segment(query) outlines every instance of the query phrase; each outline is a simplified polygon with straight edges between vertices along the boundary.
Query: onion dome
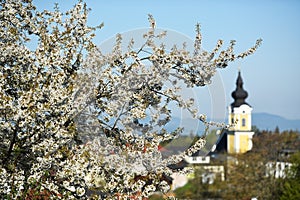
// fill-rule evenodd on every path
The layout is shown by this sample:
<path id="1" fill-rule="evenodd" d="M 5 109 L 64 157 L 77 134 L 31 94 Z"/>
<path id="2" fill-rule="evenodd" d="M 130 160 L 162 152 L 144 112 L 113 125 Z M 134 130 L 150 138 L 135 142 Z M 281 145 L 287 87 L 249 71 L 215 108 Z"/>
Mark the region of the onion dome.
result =
<path id="1" fill-rule="evenodd" d="M 231 105 L 232 109 L 234 107 L 238 107 L 244 104 L 248 104 L 247 105 L 249 104 L 245 102 L 245 100 L 248 96 L 247 90 L 246 92 L 243 88 L 243 81 L 241 76 L 241 72 L 239 70 L 238 75 L 236 83 L 236 87 L 235 91 L 233 91 L 231 95 L 234 99 L 234 101 Z"/>

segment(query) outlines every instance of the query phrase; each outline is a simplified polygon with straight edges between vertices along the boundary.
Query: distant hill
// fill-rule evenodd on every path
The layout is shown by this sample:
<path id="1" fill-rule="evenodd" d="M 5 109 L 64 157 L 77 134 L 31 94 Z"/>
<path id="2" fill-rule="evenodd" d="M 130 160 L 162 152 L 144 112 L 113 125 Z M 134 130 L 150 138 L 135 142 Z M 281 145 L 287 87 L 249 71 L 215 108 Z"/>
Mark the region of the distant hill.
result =
<path id="1" fill-rule="evenodd" d="M 280 116 L 267 113 L 253 113 L 252 116 L 252 125 L 256 126 L 258 129 L 263 130 L 268 130 L 272 131 L 275 130 L 276 126 L 278 126 L 280 131 L 287 130 L 296 130 L 300 131 L 300 120 L 290 120 Z M 165 128 L 169 131 L 171 131 L 175 129 L 179 126 L 184 127 L 184 134 L 196 133 L 200 135 L 203 134 L 204 128 L 203 124 L 198 120 L 189 118 L 182 118 L 174 117 L 171 122 L 167 124 Z M 223 120 L 216 120 L 216 119 L 212 121 L 214 121 L 227 123 L 228 121 L 227 119 Z M 208 121 L 210 120 L 209 118 Z"/>
<path id="2" fill-rule="evenodd" d="M 300 120 L 290 120 L 280 116 L 267 113 L 253 113 L 252 116 L 252 125 L 254 125 L 260 129 L 261 130 L 273 130 L 278 126 L 280 131 L 287 130 L 296 130 L 300 131 Z"/>
<path id="3" fill-rule="evenodd" d="M 202 122 L 199 121 L 199 120 L 191 118 L 185 118 L 173 117 L 171 121 L 163 128 L 165 128 L 169 131 L 173 131 L 178 127 L 183 127 L 184 129 L 183 133 L 184 135 L 188 135 L 192 133 L 202 135 L 204 131 L 205 127 Z"/>

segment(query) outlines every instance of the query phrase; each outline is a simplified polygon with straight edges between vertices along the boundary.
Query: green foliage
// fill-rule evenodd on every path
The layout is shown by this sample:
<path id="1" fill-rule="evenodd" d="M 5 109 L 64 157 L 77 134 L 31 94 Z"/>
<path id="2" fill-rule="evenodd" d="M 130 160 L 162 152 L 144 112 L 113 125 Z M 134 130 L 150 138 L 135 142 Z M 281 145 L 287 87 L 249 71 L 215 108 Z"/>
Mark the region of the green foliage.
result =
<path id="1" fill-rule="evenodd" d="M 288 170 L 289 176 L 285 182 L 284 182 L 282 191 L 282 195 L 280 196 L 280 200 L 281 200 L 300 199 L 300 152 L 298 152 L 291 157 L 291 163 L 294 163 L 289 171 Z"/>
<path id="2" fill-rule="evenodd" d="M 180 199 L 183 198 L 188 198 L 186 199 L 192 198 L 194 197 L 196 192 L 197 192 L 197 189 L 194 184 L 195 183 L 189 182 L 184 186 L 175 190 L 176 196 L 176 197 Z"/>
<path id="3" fill-rule="evenodd" d="M 163 200 L 166 198 L 163 198 L 163 196 L 159 194 L 155 194 L 151 196 L 150 195 L 149 200 Z"/>
<path id="4" fill-rule="evenodd" d="M 172 149 L 176 151 L 177 150 L 179 151 L 185 149 L 191 145 L 193 140 L 193 137 L 189 136 L 179 136 L 179 137 L 171 141 L 165 141 L 161 143 L 161 145 L 168 148 L 168 149 Z"/>
<path id="5" fill-rule="evenodd" d="M 227 174 L 226 187 L 223 198 L 228 199 L 240 199 L 256 197 L 259 199 L 279 199 L 283 191 L 281 189 L 288 179 L 279 178 L 275 178 L 272 176 L 266 176 L 267 169 L 265 165 L 269 162 L 277 162 L 275 161 L 289 162 L 288 157 L 282 154 L 283 150 L 299 149 L 300 147 L 299 133 L 294 131 L 284 131 L 280 133 L 279 132 L 259 131 L 254 135 L 253 142 L 254 145 L 252 151 L 242 155 L 236 156 L 235 158 L 238 162 L 238 164 L 231 165 L 229 173 Z M 293 163 L 296 161 L 290 161 Z"/>
<path id="6" fill-rule="evenodd" d="M 176 189 L 174 192 L 176 194 L 176 198 L 181 199 L 207 199 L 211 198 L 213 199 L 222 197 L 220 191 L 223 191 L 223 184 L 225 183 L 218 179 L 212 184 L 204 183 L 202 181 L 203 168 L 199 167 L 195 168 L 195 175 L 194 179 L 189 180 L 189 182 L 184 186 Z"/>
<path id="7" fill-rule="evenodd" d="M 293 165 L 291 168 L 292 174 L 293 174 L 295 179 L 299 181 L 300 181 L 300 152 L 299 152 L 295 154 L 291 157 L 291 163 L 292 161 Z"/>

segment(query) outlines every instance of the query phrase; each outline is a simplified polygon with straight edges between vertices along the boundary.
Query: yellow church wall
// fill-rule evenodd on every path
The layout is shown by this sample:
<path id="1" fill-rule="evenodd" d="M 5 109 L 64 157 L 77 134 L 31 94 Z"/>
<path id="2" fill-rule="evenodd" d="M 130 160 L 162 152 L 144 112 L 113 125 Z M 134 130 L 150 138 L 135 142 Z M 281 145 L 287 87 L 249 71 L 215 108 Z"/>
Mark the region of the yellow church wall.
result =
<path id="1" fill-rule="evenodd" d="M 232 154 L 239 153 L 244 153 L 252 149 L 252 137 L 254 133 L 254 132 L 243 131 L 239 132 L 234 131 L 234 132 L 229 133 L 227 136 L 227 145 L 228 145 L 227 149 L 228 153 Z"/>
<path id="2" fill-rule="evenodd" d="M 233 125 L 232 124 L 237 121 L 237 123 L 231 128 L 228 130 L 233 130 L 250 131 L 251 129 L 251 116 L 248 114 L 230 114 L 229 117 L 229 124 Z M 243 118 L 245 121 L 245 126 L 243 126 Z M 233 123 L 232 122 L 233 120 Z"/>
<path id="3" fill-rule="evenodd" d="M 240 124 L 240 128 L 239 130 L 243 131 L 247 131 L 251 130 L 251 126 L 249 129 L 250 118 L 249 114 L 240 114 L 239 118 L 240 118 L 239 122 Z M 243 119 L 245 119 L 245 126 L 243 126 Z"/>
<path id="4" fill-rule="evenodd" d="M 243 153 L 249 150 L 248 148 L 249 146 L 248 141 L 249 143 L 249 136 L 247 135 L 241 135 L 239 136 L 240 144 L 240 153 Z"/>
<path id="5" fill-rule="evenodd" d="M 234 135 L 228 135 L 227 141 L 228 147 L 228 153 L 234 153 L 235 151 L 234 146 L 235 148 L 235 140 L 234 142 L 235 138 Z"/>

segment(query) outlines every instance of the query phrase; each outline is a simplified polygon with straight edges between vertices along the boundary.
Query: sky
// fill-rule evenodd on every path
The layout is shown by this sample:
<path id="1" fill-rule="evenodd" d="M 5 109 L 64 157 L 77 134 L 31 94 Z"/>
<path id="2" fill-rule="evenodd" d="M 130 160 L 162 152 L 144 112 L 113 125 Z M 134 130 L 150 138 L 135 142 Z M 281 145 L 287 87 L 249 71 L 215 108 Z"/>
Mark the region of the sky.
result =
<path id="1" fill-rule="evenodd" d="M 233 39 L 237 41 L 235 52 L 242 52 L 255 44 L 256 39 L 263 38 L 263 44 L 254 55 L 232 63 L 226 68 L 219 70 L 216 81 L 217 84 L 207 88 L 202 91 L 194 90 L 192 95 L 198 95 L 202 111 L 213 115 L 226 114 L 226 106 L 233 102 L 231 93 L 235 88 L 235 84 L 239 67 L 241 71 L 245 89 L 249 95 L 246 100 L 252 107 L 255 113 L 263 112 L 282 116 L 288 119 L 300 119 L 300 11 L 300 0 L 254 0 L 250 1 L 236 0 L 180 0 L 166 0 L 162 1 L 148 0 L 114 0 L 106 1 L 86 0 L 87 6 L 91 8 L 89 19 L 90 25 L 97 25 L 104 21 L 104 27 L 96 33 L 95 43 L 100 45 L 118 33 L 127 33 L 133 30 L 148 27 L 148 13 L 152 14 L 156 21 L 157 27 L 171 32 L 186 36 L 189 40 L 193 40 L 195 33 L 195 24 L 200 22 L 203 41 L 203 48 L 209 51 L 214 47 L 218 39 L 223 39 L 226 45 Z M 76 1 L 51 0 L 47 1 L 33 0 L 40 10 L 53 8 L 54 2 L 58 2 L 61 9 L 65 10 L 74 5 Z"/>

